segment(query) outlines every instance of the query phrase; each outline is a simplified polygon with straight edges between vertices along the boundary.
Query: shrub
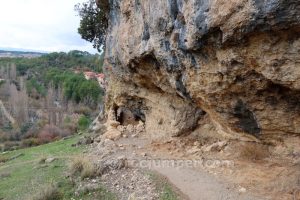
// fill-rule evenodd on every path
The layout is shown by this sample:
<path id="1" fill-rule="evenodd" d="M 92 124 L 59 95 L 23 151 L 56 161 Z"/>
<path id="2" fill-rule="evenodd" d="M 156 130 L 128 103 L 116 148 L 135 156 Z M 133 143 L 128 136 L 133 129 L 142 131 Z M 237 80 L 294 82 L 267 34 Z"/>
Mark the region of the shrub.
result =
<path id="1" fill-rule="evenodd" d="M 13 130 L 13 125 L 10 123 L 6 123 L 8 124 L 4 124 L 2 128 L 3 131 L 9 131 Z"/>
<path id="2" fill-rule="evenodd" d="M 6 156 L 2 155 L 0 155 L 0 163 L 4 163 L 8 161 L 10 159 Z"/>
<path id="3" fill-rule="evenodd" d="M 0 80 L 0 88 L 5 82 L 5 80 Z"/>
<path id="4" fill-rule="evenodd" d="M 96 169 L 94 165 L 95 164 L 90 163 L 87 165 L 85 165 L 81 173 L 81 177 L 82 179 L 87 178 L 91 178 L 96 176 L 97 172 L 96 173 Z"/>
<path id="5" fill-rule="evenodd" d="M 20 142 L 12 141 L 7 141 L 3 143 L 2 146 L 2 151 L 7 151 L 14 150 L 18 149 L 19 143 Z"/>
<path id="6" fill-rule="evenodd" d="M 75 157 L 72 161 L 70 167 L 70 171 L 72 175 L 74 175 L 78 173 L 81 173 L 82 169 L 83 171 L 84 165 L 86 165 L 88 163 L 86 159 L 82 156 L 77 156 L 79 157 Z"/>
<path id="7" fill-rule="evenodd" d="M 25 123 L 21 126 L 20 131 L 21 135 L 23 135 L 27 133 L 33 125 L 32 123 Z"/>
<path id="8" fill-rule="evenodd" d="M 92 110 L 87 106 L 86 106 L 81 105 L 77 106 L 74 110 L 75 113 L 83 115 L 90 115 L 88 114 L 92 112 Z"/>
<path id="9" fill-rule="evenodd" d="M 40 145 L 42 143 L 38 140 L 40 139 L 34 138 L 30 138 L 22 140 L 21 145 L 21 147 L 31 147 Z"/>
<path id="10" fill-rule="evenodd" d="M 63 199 L 63 195 L 60 192 L 58 188 L 58 187 L 53 184 L 50 184 L 46 186 L 39 191 L 37 195 L 32 198 L 32 200 L 58 200 Z"/>
<path id="11" fill-rule="evenodd" d="M 96 167 L 94 165 L 90 160 L 82 156 L 78 156 L 73 159 L 70 166 L 70 172 L 73 176 L 76 175 L 80 175 L 82 179 L 90 177 L 93 177 L 98 174 L 97 173 Z"/>
<path id="12" fill-rule="evenodd" d="M 68 124 L 64 124 L 63 127 L 65 131 L 66 135 L 63 137 L 69 136 L 67 135 L 71 135 L 76 132 L 77 132 L 77 127 L 76 123 L 70 123 Z"/>
<path id="13" fill-rule="evenodd" d="M 76 119 L 72 120 L 71 117 L 68 116 L 64 119 L 63 128 L 69 135 L 71 135 L 76 132 L 77 132 L 77 122 L 78 120 Z"/>
<path id="14" fill-rule="evenodd" d="M 27 80 L 26 85 L 28 94 L 32 96 L 36 96 L 38 95 L 43 96 L 47 95 L 46 94 L 46 88 L 34 78 L 33 78 L 29 80 Z M 34 94 L 38 94 L 36 95 L 32 95 Z"/>
<path id="15" fill-rule="evenodd" d="M 83 116 L 82 115 L 78 121 L 78 129 L 82 131 L 86 130 L 89 126 L 91 123 L 91 122 L 90 118 L 89 118 L 84 115 Z"/>
<path id="16" fill-rule="evenodd" d="M 36 126 L 32 126 L 23 136 L 22 134 L 22 139 L 26 139 L 37 138 L 38 133 L 42 130 L 41 129 L 38 125 L 34 125 Z"/>
<path id="17" fill-rule="evenodd" d="M 64 120 L 64 124 L 67 124 L 71 123 L 71 119 L 68 115 Z"/>
<path id="18" fill-rule="evenodd" d="M 53 134 L 44 130 L 40 133 L 39 132 L 38 138 L 41 143 L 48 143 L 52 141 L 56 138 L 56 135 Z"/>
<path id="19" fill-rule="evenodd" d="M 0 143 L 7 141 L 9 138 L 7 134 L 0 132 Z"/>
<path id="20" fill-rule="evenodd" d="M 63 130 L 53 125 L 46 125 L 41 131 L 38 135 L 38 138 L 41 143 L 47 143 L 53 141 L 58 138 L 62 137 L 62 136 L 66 135 Z"/>

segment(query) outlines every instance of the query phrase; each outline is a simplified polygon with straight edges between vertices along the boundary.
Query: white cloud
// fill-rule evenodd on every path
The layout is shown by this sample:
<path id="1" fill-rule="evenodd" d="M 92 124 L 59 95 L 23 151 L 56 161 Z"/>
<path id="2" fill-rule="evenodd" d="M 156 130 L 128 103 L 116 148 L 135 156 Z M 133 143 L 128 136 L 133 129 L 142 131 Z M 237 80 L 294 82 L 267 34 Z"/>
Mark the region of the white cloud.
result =
<path id="1" fill-rule="evenodd" d="M 68 51 L 73 49 L 84 50 L 92 52 L 97 52 L 92 48 L 92 44 L 82 40 L 77 32 L 77 29 L 79 25 L 79 18 L 74 10 L 74 5 L 80 2 L 83 2 L 87 0 L 1 0 L 0 5 L 0 47 L 24 48 L 29 49 L 47 51 Z"/>

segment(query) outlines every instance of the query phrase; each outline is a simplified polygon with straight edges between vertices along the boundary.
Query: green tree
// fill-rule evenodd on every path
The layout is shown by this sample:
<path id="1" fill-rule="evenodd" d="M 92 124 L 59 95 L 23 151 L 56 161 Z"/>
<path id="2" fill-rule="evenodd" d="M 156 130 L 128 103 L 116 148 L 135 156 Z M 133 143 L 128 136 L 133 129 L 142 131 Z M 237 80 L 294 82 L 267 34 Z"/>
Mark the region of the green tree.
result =
<path id="1" fill-rule="evenodd" d="M 100 94 L 101 94 L 101 89 L 96 81 L 85 81 L 81 83 L 78 89 L 78 93 L 81 101 L 88 105 L 90 104 L 94 104 L 97 102 L 98 102 Z"/>
<path id="2" fill-rule="evenodd" d="M 88 128 L 91 123 L 91 119 L 88 117 L 84 115 L 82 115 L 78 121 L 78 129 L 82 131 L 86 130 Z"/>
<path id="3" fill-rule="evenodd" d="M 108 21 L 106 15 L 106 11 L 104 7 L 102 9 L 98 7 L 95 0 L 88 0 L 88 1 L 81 4 L 80 3 L 76 5 L 75 4 L 75 9 L 78 13 L 81 18 L 80 23 L 80 25 L 78 29 L 78 33 L 80 34 L 82 38 L 88 41 L 93 43 L 93 47 L 97 49 L 100 53 L 101 51 L 101 47 L 105 45 L 106 32 L 108 25 Z"/>

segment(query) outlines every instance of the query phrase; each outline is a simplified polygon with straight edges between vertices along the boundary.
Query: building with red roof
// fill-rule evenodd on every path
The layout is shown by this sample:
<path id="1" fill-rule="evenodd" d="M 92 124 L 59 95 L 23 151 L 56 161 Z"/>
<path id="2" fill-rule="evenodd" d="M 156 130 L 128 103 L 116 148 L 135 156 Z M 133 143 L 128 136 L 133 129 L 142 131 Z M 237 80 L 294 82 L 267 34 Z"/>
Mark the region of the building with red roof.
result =
<path id="1" fill-rule="evenodd" d="M 96 74 L 96 78 L 100 86 L 104 89 L 105 89 L 106 84 L 105 79 L 105 75 L 102 73 L 98 74 Z"/>
<path id="2" fill-rule="evenodd" d="M 90 80 L 96 78 L 96 73 L 94 72 L 84 72 L 84 75 L 87 80 Z"/>

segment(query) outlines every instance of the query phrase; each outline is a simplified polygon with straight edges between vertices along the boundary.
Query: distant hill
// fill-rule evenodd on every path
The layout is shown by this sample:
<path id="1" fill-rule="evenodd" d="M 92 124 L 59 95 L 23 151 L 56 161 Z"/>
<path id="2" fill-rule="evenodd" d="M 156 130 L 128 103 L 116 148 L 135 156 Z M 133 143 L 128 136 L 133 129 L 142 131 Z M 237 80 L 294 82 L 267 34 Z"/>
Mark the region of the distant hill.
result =
<path id="1" fill-rule="evenodd" d="M 21 57 L 30 58 L 38 57 L 43 55 L 47 53 L 36 52 L 32 52 L 20 51 L 14 51 L 4 50 L 0 50 L 0 58 L 8 57 L 9 58 Z"/>
<path id="2" fill-rule="evenodd" d="M 14 51 L 23 52 L 28 52 L 43 53 L 50 53 L 47 51 L 37 50 L 31 49 L 19 48 L 3 47 L 0 46 L 0 50 L 7 51 L 11 51 L 16 52 Z"/>

